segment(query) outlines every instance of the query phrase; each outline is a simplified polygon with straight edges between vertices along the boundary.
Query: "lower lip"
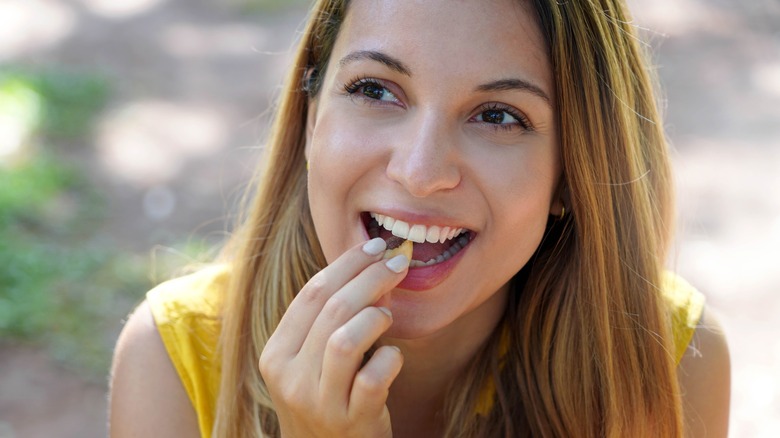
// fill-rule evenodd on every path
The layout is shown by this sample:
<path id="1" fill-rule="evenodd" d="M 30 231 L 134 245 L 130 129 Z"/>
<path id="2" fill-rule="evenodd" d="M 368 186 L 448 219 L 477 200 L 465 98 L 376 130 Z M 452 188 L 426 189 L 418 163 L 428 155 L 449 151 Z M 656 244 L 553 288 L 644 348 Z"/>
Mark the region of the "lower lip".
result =
<path id="1" fill-rule="evenodd" d="M 407 275 L 395 288 L 417 291 L 421 291 L 430 289 L 442 283 L 452 272 L 459 261 L 470 246 L 471 242 L 449 259 L 434 265 L 410 268 Z"/>

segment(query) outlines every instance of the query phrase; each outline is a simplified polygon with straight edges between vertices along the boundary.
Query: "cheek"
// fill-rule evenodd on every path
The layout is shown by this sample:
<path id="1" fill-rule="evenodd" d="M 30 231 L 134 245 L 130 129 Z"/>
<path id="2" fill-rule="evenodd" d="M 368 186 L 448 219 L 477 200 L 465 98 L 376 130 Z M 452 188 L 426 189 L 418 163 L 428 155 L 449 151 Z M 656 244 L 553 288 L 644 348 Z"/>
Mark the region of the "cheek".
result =
<path id="1" fill-rule="evenodd" d="M 547 227 L 548 217 L 545 210 L 538 208 L 532 208 L 520 202 L 511 208 L 507 208 L 501 212 L 503 219 L 496 226 L 491 240 L 488 244 L 487 251 L 490 255 L 484 259 L 489 263 L 483 268 L 491 274 L 486 276 L 491 279 L 485 290 L 490 291 L 496 290 L 516 275 L 529 261 L 540 245 Z"/>
<path id="2" fill-rule="evenodd" d="M 551 205 L 559 177 L 557 156 L 552 147 L 538 148 L 533 146 L 516 151 L 490 163 L 493 172 L 486 172 L 483 181 L 483 192 L 489 194 L 490 226 L 495 231 L 493 244 L 497 251 L 508 256 L 503 261 L 509 270 L 519 270 L 536 250 L 543 237 L 549 217 Z"/>
<path id="3" fill-rule="evenodd" d="M 350 202 L 355 196 L 356 191 L 368 186 L 365 177 L 375 166 L 376 158 L 381 147 L 379 141 L 380 135 L 369 135 L 354 128 L 354 124 L 335 116 L 336 111 L 331 111 L 329 115 L 323 115 L 318 121 L 312 132 L 309 153 L 308 196 L 315 228 L 326 259 L 331 262 L 352 245 L 357 209 Z"/>
<path id="4" fill-rule="evenodd" d="M 326 115 L 319 120 L 313 131 L 310 153 L 310 189 L 311 202 L 314 203 L 324 199 L 333 204 L 339 204 L 345 202 L 359 180 L 375 165 L 382 146 L 380 139 L 386 134 L 361 130 L 348 120 L 343 120 L 345 116 L 339 116 L 337 111 L 332 111 L 330 115 Z"/>
<path id="5" fill-rule="evenodd" d="M 376 155 L 377 151 L 382 149 L 382 138 L 387 138 L 388 133 L 375 129 L 362 129 L 357 122 L 346 117 L 345 112 L 334 109 L 319 119 L 312 133 L 311 156 L 312 164 L 316 163 L 324 172 L 330 172 L 327 177 L 337 177 L 344 171 L 364 167 L 368 159 Z"/>
<path id="6" fill-rule="evenodd" d="M 469 160 L 480 169 L 483 194 L 493 199 L 492 206 L 494 216 L 506 219 L 506 214 L 513 218 L 525 220 L 537 216 L 546 221 L 557 185 L 560 173 L 557 153 L 551 145 L 534 143 L 513 148 L 508 147 L 491 154 L 474 154 Z"/>

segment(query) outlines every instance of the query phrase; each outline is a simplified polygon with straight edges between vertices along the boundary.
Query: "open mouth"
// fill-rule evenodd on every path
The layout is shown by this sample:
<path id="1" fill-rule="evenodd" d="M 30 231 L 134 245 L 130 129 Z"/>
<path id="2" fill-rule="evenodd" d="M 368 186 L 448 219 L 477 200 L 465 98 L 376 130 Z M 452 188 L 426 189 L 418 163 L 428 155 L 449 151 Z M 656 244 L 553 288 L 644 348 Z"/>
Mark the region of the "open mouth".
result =
<path id="1" fill-rule="evenodd" d="M 381 237 L 388 243 L 388 247 L 395 247 L 401 244 L 403 239 L 413 242 L 413 253 L 410 267 L 415 268 L 435 265 L 450 259 L 468 245 L 476 234 L 469 229 L 445 226 L 429 226 L 417 224 L 411 224 L 388 216 L 370 212 L 366 212 L 361 215 L 368 234 L 372 238 Z"/>

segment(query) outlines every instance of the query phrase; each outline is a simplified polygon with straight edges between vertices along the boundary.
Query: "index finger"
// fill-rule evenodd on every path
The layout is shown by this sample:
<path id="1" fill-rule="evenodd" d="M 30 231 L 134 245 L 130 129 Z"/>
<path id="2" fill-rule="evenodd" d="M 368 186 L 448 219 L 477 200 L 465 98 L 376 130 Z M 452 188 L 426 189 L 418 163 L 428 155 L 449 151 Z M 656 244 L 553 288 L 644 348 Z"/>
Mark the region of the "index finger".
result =
<path id="1" fill-rule="evenodd" d="M 352 247 L 328 266 L 313 276 L 301 290 L 293 300 L 268 343 L 269 344 L 281 338 L 280 345 L 275 345 L 281 352 L 293 355 L 297 353 L 307 336 L 313 323 L 327 301 L 332 295 L 374 262 L 380 259 L 386 247 L 385 241 L 380 238 L 375 238 Z"/>

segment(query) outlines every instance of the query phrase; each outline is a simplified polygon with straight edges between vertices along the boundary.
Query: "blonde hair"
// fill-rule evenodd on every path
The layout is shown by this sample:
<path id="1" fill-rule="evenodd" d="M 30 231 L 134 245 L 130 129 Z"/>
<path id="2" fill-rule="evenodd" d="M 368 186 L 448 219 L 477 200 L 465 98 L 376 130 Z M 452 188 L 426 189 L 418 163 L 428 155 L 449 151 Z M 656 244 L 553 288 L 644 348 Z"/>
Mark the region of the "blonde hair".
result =
<path id="1" fill-rule="evenodd" d="M 550 222 L 547 235 L 533 258 L 516 276 L 501 330 L 489 340 L 448 395 L 445 410 L 446 436 L 490 436 L 669 437 L 682 436 L 682 416 L 668 316 L 659 291 L 666 250 L 671 236 L 672 198 L 667 149 L 643 48 L 620 0 L 535 0 L 531 2 L 548 47 L 554 78 L 566 207 L 571 212 L 562 220 Z M 272 401 L 257 368 L 260 352 L 297 292 L 325 263 L 308 209 L 304 147 L 308 99 L 316 93 L 348 4 L 347 0 L 320 0 L 315 4 L 284 87 L 268 144 L 265 164 L 245 219 L 224 251 L 233 265 L 233 275 L 223 308 L 221 342 L 222 377 L 214 437 L 280 436 Z M 487 379 L 493 379 L 497 390 L 494 406 L 487 415 L 475 415 L 475 406 Z"/>

